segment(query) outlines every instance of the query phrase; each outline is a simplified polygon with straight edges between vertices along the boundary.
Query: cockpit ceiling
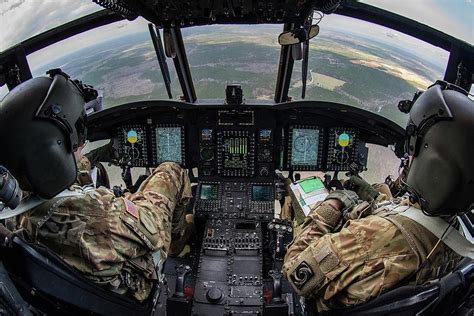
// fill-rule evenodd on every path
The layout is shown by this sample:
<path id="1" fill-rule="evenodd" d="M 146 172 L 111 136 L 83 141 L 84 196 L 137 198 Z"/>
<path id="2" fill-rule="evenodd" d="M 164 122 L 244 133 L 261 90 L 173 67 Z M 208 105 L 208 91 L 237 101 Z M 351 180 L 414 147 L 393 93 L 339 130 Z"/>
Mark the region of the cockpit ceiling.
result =
<path id="1" fill-rule="evenodd" d="M 196 1 L 170 0 L 93 0 L 102 6 L 128 18 L 132 19 L 138 15 L 142 16 L 157 25 L 162 27 L 177 26 L 184 27 L 189 26 L 215 24 L 234 24 L 243 23 L 247 24 L 266 23 L 288 23 L 304 21 L 314 9 L 328 13 L 336 8 L 340 0 L 267 0 L 263 1 L 247 0 L 229 0 L 225 1 L 203 0 Z"/>

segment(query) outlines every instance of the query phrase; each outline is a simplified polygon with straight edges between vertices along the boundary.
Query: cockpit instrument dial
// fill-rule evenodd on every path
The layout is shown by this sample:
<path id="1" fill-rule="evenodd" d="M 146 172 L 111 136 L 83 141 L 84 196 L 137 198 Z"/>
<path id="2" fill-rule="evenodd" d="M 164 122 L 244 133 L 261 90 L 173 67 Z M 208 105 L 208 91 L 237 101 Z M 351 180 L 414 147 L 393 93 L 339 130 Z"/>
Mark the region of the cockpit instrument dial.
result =
<path id="1" fill-rule="evenodd" d="M 321 165 L 323 130 L 314 126 L 292 126 L 289 130 L 289 139 L 288 166 L 294 170 L 308 170 L 319 169 Z"/>
<path id="2" fill-rule="evenodd" d="M 119 149 L 121 156 L 129 160 L 133 166 L 143 167 L 148 165 L 147 148 L 147 142 L 146 131 L 144 127 L 137 125 L 124 125 L 118 129 L 118 133 L 121 140 L 119 147 Z"/>
<path id="3" fill-rule="evenodd" d="M 358 133 L 355 129 L 351 128 L 345 128 L 338 127 L 329 129 L 329 139 L 328 158 L 327 162 L 328 168 L 326 169 L 339 171 L 342 170 L 349 170 L 349 165 L 357 159 L 358 137 Z"/>

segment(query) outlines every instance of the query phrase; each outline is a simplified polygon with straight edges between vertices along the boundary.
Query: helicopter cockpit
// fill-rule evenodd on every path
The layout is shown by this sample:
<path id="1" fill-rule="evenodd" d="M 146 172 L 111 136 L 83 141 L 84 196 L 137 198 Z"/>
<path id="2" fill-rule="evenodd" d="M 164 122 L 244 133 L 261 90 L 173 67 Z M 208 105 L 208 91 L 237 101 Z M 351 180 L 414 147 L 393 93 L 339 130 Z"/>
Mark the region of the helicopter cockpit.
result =
<path id="1" fill-rule="evenodd" d="M 193 186 L 193 203 L 188 212 L 194 215 L 196 229 L 190 240 L 188 252 L 182 256 L 167 258 L 163 270 L 160 294 L 153 298 L 153 312 L 158 315 L 302 315 L 308 312 L 303 301 L 294 292 L 281 273 L 285 249 L 294 235 L 292 223 L 280 218 L 281 206 L 285 197 L 285 185 L 282 173 L 292 181 L 300 180 L 301 174 L 325 172 L 324 183 L 331 187 L 341 186 L 340 176 L 362 174 L 369 168 L 368 161 L 374 144 L 388 149 L 397 163 L 404 160 L 405 129 L 398 123 L 376 112 L 333 101 L 305 99 L 307 86 L 320 87 L 314 82 L 319 75 L 309 69 L 309 40 L 322 31 L 313 21 L 314 12 L 346 16 L 378 24 L 412 36 L 450 52 L 444 79 L 470 91 L 474 72 L 474 46 L 418 22 L 358 1 L 319 0 L 315 1 L 121 1 L 93 1 L 106 8 L 36 36 L 0 53 L 0 83 L 11 89 L 32 77 L 26 56 L 41 49 L 77 34 L 119 21 L 142 17 L 149 22 L 149 33 L 163 78 L 162 88 L 170 100 L 134 100 L 127 103 L 127 84 L 121 84 L 125 97 L 120 105 L 95 111 L 87 117 L 88 140 L 91 144 L 112 141 L 117 157 L 100 163 L 109 165 L 110 186 L 118 194 L 135 191 L 151 169 L 163 162 L 172 161 L 187 169 Z M 284 26 L 277 40 L 280 48 L 274 98 L 251 98 L 252 93 L 244 81 L 227 83 L 219 93 L 222 97 L 211 100 L 198 98 L 181 31 L 195 26 L 214 25 L 275 24 Z M 167 60 L 174 62 L 180 97 L 175 100 Z M 302 61 L 301 80 L 297 86 L 292 80 L 296 61 Z M 401 103 L 391 105 L 396 111 L 407 112 L 405 105 L 412 101 L 400 99 Z M 289 90 L 301 87 L 301 98 L 289 96 Z M 330 90 L 335 90 L 344 84 L 334 79 Z M 101 309 L 96 307 L 92 312 L 101 314 Z M 327 57 L 327 63 L 338 63 Z M 81 310 L 88 310 L 84 303 Z"/>

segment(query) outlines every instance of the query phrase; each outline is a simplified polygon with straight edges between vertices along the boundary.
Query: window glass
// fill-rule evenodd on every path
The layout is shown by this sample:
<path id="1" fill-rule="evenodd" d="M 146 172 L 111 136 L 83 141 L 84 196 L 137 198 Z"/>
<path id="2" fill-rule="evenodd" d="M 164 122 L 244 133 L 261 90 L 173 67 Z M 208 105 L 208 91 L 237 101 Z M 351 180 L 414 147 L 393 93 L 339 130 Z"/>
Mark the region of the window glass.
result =
<path id="1" fill-rule="evenodd" d="M 360 1 L 412 19 L 432 27 L 469 43 L 474 43 L 474 38 L 473 25 L 474 3 L 470 0 L 424 0 L 420 1 L 404 0 L 360 0 Z"/>
<path id="2" fill-rule="evenodd" d="M 209 26 L 187 28 L 183 30 L 183 37 L 196 93 L 197 99 L 225 99 L 225 86 L 230 83 L 241 83 L 245 99 L 273 99 L 278 67 L 280 48 L 278 41 L 278 36 L 282 30 L 282 25 L 215 25 Z"/>
<path id="3" fill-rule="evenodd" d="M 6 83 L 4 86 L 0 87 L 0 100 L 2 100 L 4 96 L 8 93 L 8 89 Z"/>
<path id="4" fill-rule="evenodd" d="M 168 99 L 162 76 L 149 33 L 146 20 L 138 19 L 132 22 L 126 21 L 118 22 L 80 34 L 45 48 L 28 56 L 28 60 L 34 76 L 44 75 L 48 69 L 60 68 L 74 79 L 78 79 L 87 84 L 93 85 L 103 96 L 103 104 L 106 108 L 129 102 L 157 99 Z M 171 71 L 172 85 L 175 89 L 174 96 L 178 96 L 180 89 L 179 84 L 173 71 Z M 170 71 L 174 68 L 170 63 Z"/>
<path id="5" fill-rule="evenodd" d="M 79 18 L 102 9 L 101 7 L 91 1 L 63 0 L 59 1 L 55 0 L 43 0 L 39 1 L 35 0 L 1 0 L 0 5 L 0 52 L 20 42 L 50 29 Z"/>
<path id="6" fill-rule="evenodd" d="M 324 16 L 320 24 L 321 29 L 319 35 L 310 41 L 310 50 L 308 66 L 308 79 L 306 99 L 339 102 L 369 110 L 385 116 L 402 126 L 406 125 L 408 116 L 398 111 L 397 105 L 400 100 L 411 99 L 418 89 L 425 89 L 436 80 L 443 78 L 449 54 L 445 51 L 416 39 L 378 25 L 346 17 L 334 15 Z M 297 99 L 301 94 L 301 61 L 295 64 L 289 95 Z"/>

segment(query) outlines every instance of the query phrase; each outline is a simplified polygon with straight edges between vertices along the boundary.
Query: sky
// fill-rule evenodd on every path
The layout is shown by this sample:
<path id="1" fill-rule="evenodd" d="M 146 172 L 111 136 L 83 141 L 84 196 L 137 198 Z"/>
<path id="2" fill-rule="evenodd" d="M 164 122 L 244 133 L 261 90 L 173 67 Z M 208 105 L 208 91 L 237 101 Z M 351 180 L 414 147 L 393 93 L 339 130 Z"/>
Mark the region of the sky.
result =
<path id="1" fill-rule="evenodd" d="M 102 9 L 101 7 L 89 0 L 0 0 L 0 52 L 15 44 L 32 36 L 62 24 Z M 474 5 L 473 0 L 362 0 L 363 2 L 383 8 L 417 20 L 473 44 L 474 40 Z M 73 52 L 91 43 L 96 43 L 103 40 L 133 33 L 147 31 L 145 20 L 140 18 L 132 22 L 125 21 L 119 22 L 100 28 L 100 32 L 90 31 L 76 36 L 70 39 L 47 48 L 47 52 L 41 52 L 30 55 L 28 59 L 32 67 L 47 63 L 52 56 L 57 57 Z M 359 33 L 378 40 L 396 43 L 401 47 L 416 49 L 418 44 L 409 37 L 389 30 L 381 32 L 376 28 L 371 28 L 369 23 L 358 23 L 354 24 L 348 19 L 335 15 L 325 17 L 321 26 L 349 32 L 357 27 Z M 433 56 L 441 54 L 432 47 L 426 47 L 426 49 L 432 49 Z M 393 37 L 398 37 L 397 41 L 393 41 Z"/>

